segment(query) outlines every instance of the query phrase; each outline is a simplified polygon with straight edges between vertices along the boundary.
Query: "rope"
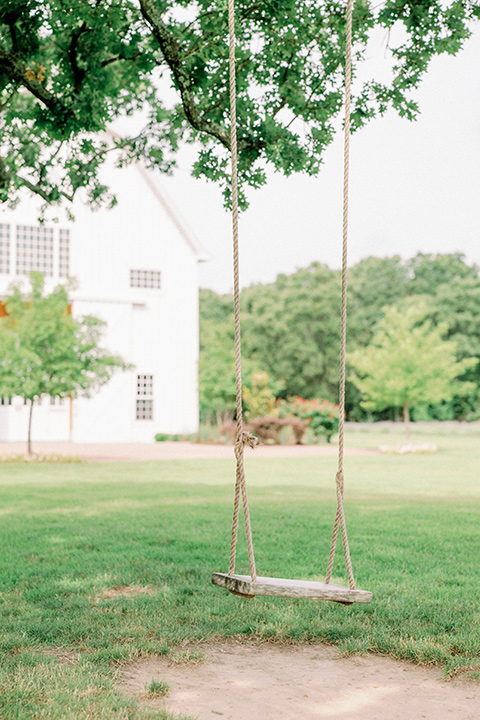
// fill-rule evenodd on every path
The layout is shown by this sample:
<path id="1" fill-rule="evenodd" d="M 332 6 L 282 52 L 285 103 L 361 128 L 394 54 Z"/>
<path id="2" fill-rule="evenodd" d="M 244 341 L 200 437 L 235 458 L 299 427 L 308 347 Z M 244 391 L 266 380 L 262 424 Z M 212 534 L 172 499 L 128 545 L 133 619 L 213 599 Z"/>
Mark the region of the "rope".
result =
<path id="1" fill-rule="evenodd" d="M 241 359 L 240 308 L 239 254 L 238 210 L 238 158 L 236 124 L 236 83 L 235 60 L 235 31 L 234 0 L 229 0 L 228 5 L 229 37 L 229 63 L 230 81 L 231 163 L 232 203 L 233 248 L 235 337 L 236 402 L 236 410 L 237 426 L 235 446 L 236 468 L 236 477 L 230 558 L 229 569 L 229 575 L 233 575 L 235 571 L 235 562 L 238 531 L 239 501 L 241 492 L 242 498 L 251 579 L 254 583 L 256 579 L 256 572 L 244 466 L 244 450 L 245 444 L 252 444 L 253 440 L 244 430 L 243 425 Z"/>
<path id="2" fill-rule="evenodd" d="M 255 582 L 256 572 L 244 466 L 244 445 L 256 446 L 254 438 L 244 431 L 243 423 L 241 361 L 240 306 L 238 209 L 238 158 L 236 126 L 235 22 L 234 15 L 234 0 L 228 0 L 230 93 L 232 206 L 234 290 L 235 346 L 236 394 L 237 427 L 235 445 L 236 477 L 229 570 L 229 576 L 235 573 L 235 565 L 240 499 L 241 493 L 244 515 L 251 579 Z M 344 486 L 344 432 L 347 300 L 347 278 L 348 214 L 349 152 L 350 128 L 352 29 L 353 0 L 347 0 L 346 23 L 345 107 L 344 153 L 343 218 L 341 340 L 339 398 L 339 440 L 338 467 L 336 479 L 337 508 L 325 582 L 330 583 L 332 574 L 338 531 L 341 531 L 350 589 L 355 589 L 355 584 L 350 556 L 343 504 Z"/>
<path id="3" fill-rule="evenodd" d="M 344 483 L 344 438 L 346 337 L 347 305 L 347 280 L 348 212 L 349 165 L 351 84 L 352 26 L 353 0 L 348 0 L 346 14 L 346 54 L 345 77 L 345 112 L 344 135 L 344 172 L 343 195 L 343 230 L 342 253 L 341 343 L 340 356 L 339 409 L 339 441 L 338 468 L 336 479 L 337 508 L 325 582 L 329 583 L 331 579 L 339 527 L 341 531 L 350 589 L 355 589 L 355 584 L 350 556 L 343 505 Z"/>

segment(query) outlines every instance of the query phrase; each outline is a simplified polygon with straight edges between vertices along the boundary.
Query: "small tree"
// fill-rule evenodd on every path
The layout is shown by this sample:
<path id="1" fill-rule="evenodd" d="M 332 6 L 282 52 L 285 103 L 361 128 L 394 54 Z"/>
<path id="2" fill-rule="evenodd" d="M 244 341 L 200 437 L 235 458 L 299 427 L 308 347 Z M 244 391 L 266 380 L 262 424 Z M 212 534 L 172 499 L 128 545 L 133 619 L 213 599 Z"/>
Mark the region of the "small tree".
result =
<path id="1" fill-rule="evenodd" d="M 0 318 L 0 396 L 22 396 L 30 405 L 28 429 L 28 453 L 31 454 L 31 428 L 34 402 L 43 396 L 60 397 L 68 395 L 88 397 L 109 381 L 116 368 L 127 369 L 127 365 L 121 357 L 112 355 L 99 346 L 104 321 L 92 316 L 72 318 L 67 294 L 71 286 L 58 286 L 49 294 L 44 293 L 44 279 L 41 273 L 31 273 L 31 291 L 24 293 L 19 285 L 12 285 L 4 303 L 7 313 L 5 317 Z"/>
<path id="2" fill-rule="evenodd" d="M 446 324 L 432 325 L 431 321 L 425 319 L 426 307 L 422 304 L 407 306 L 401 311 L 394 307 L 387 308 L 369 347 L 349 354 L 349 361 L 356 374 L 351 378 L 365 398 L 362 404 L 366 409 L 383 410 L 389 407 L 401 407 L 403 411 L 407 441 L 410 442 L 409 425 L 409 410 L 419 404 L 437 403 L 450 400 L 453 396 L 472 390 L 471 383 L 461 382 L 458 378 L 470 367 L 478 362 L 479 358 L 467 358 L 461 361 L 456 360 L 456 343 L 442 339 L 448 329 Z"/>
<path id="3" fill-rule="evenodd" d="M 276 399 L 268 374 L 264 372 L 254 372 L 249 385 L 244 385 L 243 390 L 243 397 L 244 417 L 247 422 L 257 418 L 272 417 L 276 417 L 278 413 L 276 405 Z"/>

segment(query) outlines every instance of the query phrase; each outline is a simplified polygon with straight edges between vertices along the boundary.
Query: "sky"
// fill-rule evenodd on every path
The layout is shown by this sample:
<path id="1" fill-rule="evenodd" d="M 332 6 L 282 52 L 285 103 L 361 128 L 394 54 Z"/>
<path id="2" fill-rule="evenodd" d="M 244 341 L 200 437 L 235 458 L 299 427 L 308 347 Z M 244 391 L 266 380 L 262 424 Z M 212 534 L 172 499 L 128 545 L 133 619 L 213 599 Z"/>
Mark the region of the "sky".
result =
<path id="1" fill-rule="evenodd" d="M 407 259 L 417 253 L 463 253 L 469 262 L 480 264 L 480 31 L 466 42 L 458 56 L 436 57 L 415 96 L 422 113 L 414 123 L 400 118 L 393 112 L 375 120 L 352 136 L 350 166 L 349 265 L 371 255 L 384 257 L 398 254 Z M 240 274 L 242 286 L 273 282 L 279 273 L 290 274 L 316 260 L 337 269 L 341 264 L 343 139 L 340 132 L 325 154 L 323 169 L 315 179 L 301 174 L 288 178 L 270 172 L 267 185 L 249 193 L 250 207 L 240 218 Z M 159 184 L 211 259 L 200 267 L 200 286 L 221 293 L 231 292 L 233 286 L 231 216 L 223 207 L 220 189 L 213 184 L 190 177 L 189 158 L 185 155 L 173 177 L 158 176 Z M 380 43 L 373 49 L 362 72 L 381 73 L 384 50 Z"/>

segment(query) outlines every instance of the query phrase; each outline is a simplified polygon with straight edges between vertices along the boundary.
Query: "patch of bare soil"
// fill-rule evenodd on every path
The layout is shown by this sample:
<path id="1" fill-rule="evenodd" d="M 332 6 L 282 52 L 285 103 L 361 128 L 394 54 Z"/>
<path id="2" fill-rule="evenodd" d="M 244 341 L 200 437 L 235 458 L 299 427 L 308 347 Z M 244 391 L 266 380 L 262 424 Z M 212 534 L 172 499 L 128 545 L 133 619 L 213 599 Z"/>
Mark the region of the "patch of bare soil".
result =
<path id="1" fill-rule="evenodd" d="M 119 586 L 103 591 L 101 597 L 104 599 L 110 599 L 118 597 L 126 597 L 124 598 L 134 597 L 138 595 L 148 595 L 153 594 L 154 590 L 149 586 L 141 586 L 133 584 L 128 586 Z"/>
<path id="2" fill-rule="evenodd" d="M 143 659 L 129 666 L 122 679 L 122 689 L 129 694 L 138 696 L 148 705 L 202 720 L 421 720 L 480 720 L 480 683 L 463 680 L 444 681 L 438 669 L 422 668 L 388 658 L 373 656 L 354 656 L 342 657 L 336 649 L 324 645 L 284 646 L 269 644 L 257 645 L 228 641 L 195 647 L 206 656 L 204 662 L 192 664 L 178 664 L 166 658 Z M 166 697 L 148 699 L 146 689 L 153 680 L 167 682 L 170 689 Z"/>

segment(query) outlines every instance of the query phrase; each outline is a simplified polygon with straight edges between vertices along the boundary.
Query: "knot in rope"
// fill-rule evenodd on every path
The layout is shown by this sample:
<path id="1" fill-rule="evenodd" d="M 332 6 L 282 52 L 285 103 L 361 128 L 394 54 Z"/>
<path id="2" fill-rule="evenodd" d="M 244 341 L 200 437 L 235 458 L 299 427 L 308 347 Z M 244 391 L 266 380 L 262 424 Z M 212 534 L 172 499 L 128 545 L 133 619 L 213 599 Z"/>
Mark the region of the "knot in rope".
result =
<path id="1" fill-rule="evenodd" d="M 243 453 L 243 449 L 247 446 L 253 449 L 259 445 L 259 441 L 257 437 L 246 431 L 242 431 L 239 436 L 237 435 L 236 443 L 235 448 L 235 453 L 236 457 Z"/>
<path id="2" fill-rule="evenodd" d="M 259 441 L 258 437 L 254 436 L 254 435 L 244 431 L 242 439 L 243 443 L 244 446 L 248 445 L 250 448 L 254 449 L 259 445 Z"/>

